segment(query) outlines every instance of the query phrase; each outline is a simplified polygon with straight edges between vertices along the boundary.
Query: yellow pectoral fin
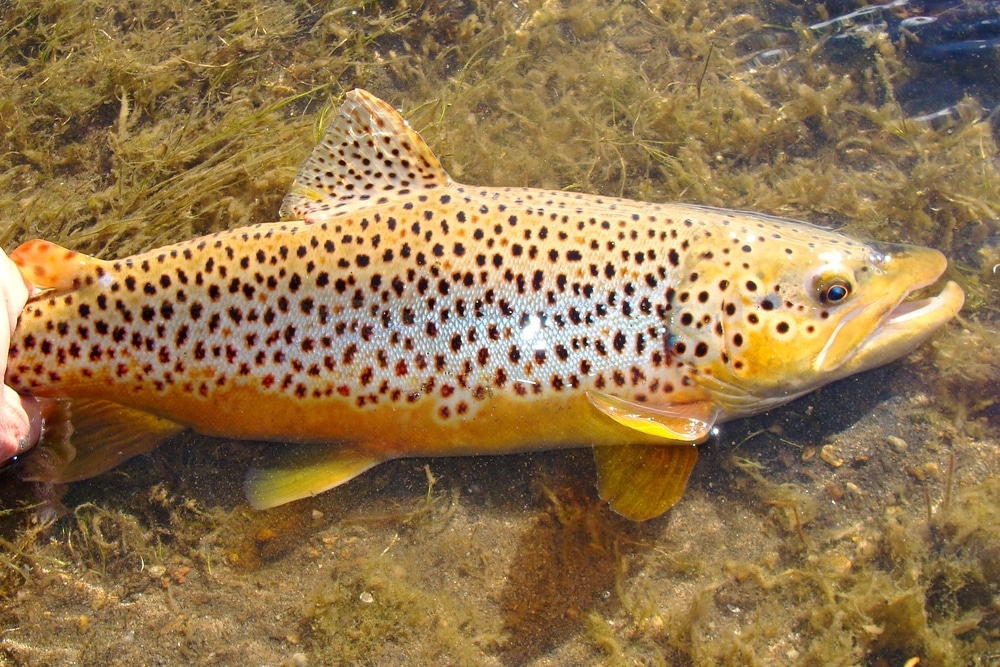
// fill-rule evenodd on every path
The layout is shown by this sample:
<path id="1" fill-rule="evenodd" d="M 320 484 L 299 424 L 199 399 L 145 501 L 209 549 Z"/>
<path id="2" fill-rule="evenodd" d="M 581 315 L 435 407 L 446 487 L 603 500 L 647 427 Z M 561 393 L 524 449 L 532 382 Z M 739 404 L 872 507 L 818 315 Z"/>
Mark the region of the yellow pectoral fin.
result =
<path id="1" fill-rule="evenodd" d="M 348 447 L 338 448 L 313 445 L 297 447 L 286 452 L 280 467 L 271 469 L 253 468 L 248 471 L 244 485 L 245 495 L 252 506 L 259 510 L 268 509 L 290 502 L 318 494 L 345 483 L 386 459 L 383 455 L 355 451 Z"/>
<path id="2" fill-rule="evenodd" d="M 684 443 L 697 443 L 707 438 L 717 419 L 718 411 L 712 404 L 705 402 L 671 405 L 663 408 L 631 402 L 602 392 L 587 392 L 588 399 L 595 408 L 621 425 L 644 434 Z"/>
<path id="3" fill-rule="evenodd" d="M 664 513 L 680 500 L 698 456 L 697 447 L 690 444 L 680 444 L 607 446 L 595 447 L 594 451 L 598 474 L 598 490 L 601 498 L 609 502 L 612 509 L 626 518 L 637 521 L 652 519 Z"/>
<path id="4" fill-rule="evenodd" d="M 644 435 L 663 438 L 663 445 L 629 445 L 596 447 L 594 451 L 597 465 L 599 494 L 616 512 L 632 520 L 647 520 L 661 515 L 680 500 L 698 456 L 695 444 L 707 438 L 718 417 L 718 409 L 708 401 L 658 407 L 635 403 L 604 393 L 588 391 L 587 396 L 593 406 L 619 424 Z"/>

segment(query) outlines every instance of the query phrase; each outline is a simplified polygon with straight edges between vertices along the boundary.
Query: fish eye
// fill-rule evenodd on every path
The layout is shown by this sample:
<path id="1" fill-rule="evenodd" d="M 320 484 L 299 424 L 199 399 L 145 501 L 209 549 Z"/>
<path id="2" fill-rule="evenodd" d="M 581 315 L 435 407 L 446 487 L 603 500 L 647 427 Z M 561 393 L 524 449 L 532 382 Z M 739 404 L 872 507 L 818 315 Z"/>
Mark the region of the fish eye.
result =
<path id="1" fill-rule="evenodd" d="M 830 279 L 817 281 L 816 288 L 820 303 L 833 305 L 841 303 L 850 295 L 852 287 L 850 282 L 842 278 L 832 278 Z"/>

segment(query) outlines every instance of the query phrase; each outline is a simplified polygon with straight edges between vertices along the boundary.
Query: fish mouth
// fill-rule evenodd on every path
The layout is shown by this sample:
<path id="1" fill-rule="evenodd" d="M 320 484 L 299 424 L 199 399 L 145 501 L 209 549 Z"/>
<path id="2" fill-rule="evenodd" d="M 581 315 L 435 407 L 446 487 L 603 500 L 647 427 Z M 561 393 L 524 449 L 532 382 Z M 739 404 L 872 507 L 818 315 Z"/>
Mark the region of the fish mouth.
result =
<path id="1" fill-rule="evenodd" d="M 964 304 L 964 292 L 955 281 L 948 281 L 937 295 L 923 298 L 912 298 L 914 294 L 935 281 L 927 281 L 922 284 L 916 284 L 894 308 L 888 312 L 859 347 L 851 358 L 847 360 L 839 370 L 838 375 L 846 376 L 889 363 L 913 351 L 956 315 Z"/>
<path id="2" fill-rule="evenodd" d="M 948 281 L 940 293 L 936 296 L 920 299 L 911 299 L 912 293 L 890 313 L 883 326 L 888 328 L 906 326 L 911 320 L 918 319 L 924 321 L 946 311 L 958 297 L 958 309 L 964 302 L 964 293 L 954 281 Z M 949 319 L 959 310 L 955 309 Z"/>

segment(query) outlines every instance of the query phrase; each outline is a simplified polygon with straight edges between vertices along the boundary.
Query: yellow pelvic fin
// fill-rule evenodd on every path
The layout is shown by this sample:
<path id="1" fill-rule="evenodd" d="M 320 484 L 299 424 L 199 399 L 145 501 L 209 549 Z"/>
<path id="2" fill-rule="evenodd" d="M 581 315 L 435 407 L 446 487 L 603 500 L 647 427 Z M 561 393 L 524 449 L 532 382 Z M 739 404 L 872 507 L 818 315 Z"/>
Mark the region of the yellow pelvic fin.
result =
<path id="1" fill-rule="evenodd" d="M 685 443 L 697 443 L 707 438 L 718 416 L 718 410 L 709 402 L 701 402 L 673 405 L 662 408 L 631 402 L 603 392 L 587 392 L 588 399 L 595 408 L 621 425 L 644 434 Z"/>
<path id="2" fill-rule="evenodd" d="M 397 193 L 401 194 L 448 185 L 451 181 L 437 158 L 419 135 L 389 104 L 360 89 L 355 89 L 347 94 L 335 117 L 326 129 L 323 139 L 301 167 L 280 209 L 281 220 L 303 220 L 308 223 L 317 223 L 362 206 L 370 206 Z"/>
<path id="3" fill-rule="evenodd" d="M 184 426 L 148 413 L 103 400 L 78 399 L 71 402 L 61 401 L 59 406 L 44 423 L 42 436 L 36 451 L 28 461 L 23 476 L 27 480 L 59 484 L 77 481 L 98 475 L 137 455 L 150 451 L 172 436 L 184 430 Z"/>
<path id="4" fill-rule="evenodd" d="M 64 293 L 73 291 L 81 286 L 83 273 L 90 267 L 97 265 L 111 265 L 106 260 L 102 260 L 70 250 L 51 242 L 43 240 L 32 240 L 24 243 L 11 253 L 10 257 L 20 269 L 24 278 L 39 290 L 53 290 L 57 293 Z"/>
<path id="5" fill-rule="evenodd" d="M 601 497 L 608 502 L 613 510 L 630 520 L 641 521 L 654 518 L 664 513 L 680 500 L 698 456 L 697 447 L 687 444 L 665 445 L 652 445 L 601 446 L 594 449 L 598 475 L 598 490 Z"/>
<path id="6" fill-rule="evenodd" d="M 314 445 L 298 447 L 286 452 L 282 467 L 271 469 L 252 468 L 248 471 L 244 485 L 246 497 L 254 509 L 263 510 L 318 494 L 343 484 L 385 460 L 385 456 L 352 450 L 348 447 L 327 447 Z"/>

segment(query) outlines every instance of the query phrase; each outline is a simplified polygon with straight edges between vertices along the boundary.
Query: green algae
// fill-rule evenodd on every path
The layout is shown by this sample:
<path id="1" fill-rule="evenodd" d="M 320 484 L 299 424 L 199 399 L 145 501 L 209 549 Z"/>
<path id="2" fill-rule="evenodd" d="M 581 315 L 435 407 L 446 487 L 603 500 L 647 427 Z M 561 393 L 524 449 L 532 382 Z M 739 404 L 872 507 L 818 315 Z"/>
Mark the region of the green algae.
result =
<path id="1" fill-rule="evenodd" d="M 860 382 L 822 392 L 779 413 L 734 427 L 704 455 L 684 501 L 664 519 L 637 526 L 623 522 L 597 503 L 587 451 L 475 461 L 395 462 L 327 495 L 273 513 L 253 514 L 239 500 L 241 465 L 254 459 L 253 446 L 188 437 L 69 491 L 67 516 L 51 524 L 36 518 L 31 490 L 6 477 L 0 548 L 0 651 L 13 664 L 261 663 L 312 664 L 887 664 L 991 664 L 1000 654 L 997 416 L 998 158 L 996 136 L 975 99 L 964 99 L 955 118 L 935 128 L 905 117 L 893 92 L 909 79 L 900 45 L 875 36 L 866 58 L 848 65 L 824 61 L 821 36 L 806 29 L 824 10 L 785 3 L 559 0 L 516 3 L 420 1 L 312 3 L 13 1 L 0 10 L 0 210 L 2 247 L 39 236 L 108 258 L 227 227 L 272 220 L 298 165 L 343 91 L 362 85 L 400 107 L 457 179 L 469 183 L 525 185 L 751 209 L 842 226 L 856 235 L 932 245 L 946 252 L 969 300 L 961 319 L 916 356 L 914 370 L 877 373 L 883 392 L 865 393 Z M 834 445 L 846 464 L 836 468 L 806 454 Z M 784 49 L 778 63 L 761 64 L 755 55 L 775 44 Z M 879 406 L 845 418 L 844 406 Z M 887 435 L 906 440 L 906 450 L 886 446 Z"/>

